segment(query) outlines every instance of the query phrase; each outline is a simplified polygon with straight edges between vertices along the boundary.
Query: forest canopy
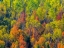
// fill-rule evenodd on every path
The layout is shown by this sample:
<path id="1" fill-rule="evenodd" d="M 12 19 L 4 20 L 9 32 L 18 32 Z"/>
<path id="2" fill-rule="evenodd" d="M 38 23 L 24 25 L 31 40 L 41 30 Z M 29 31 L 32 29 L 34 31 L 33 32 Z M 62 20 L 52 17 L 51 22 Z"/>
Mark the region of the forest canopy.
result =
<path id="1" fill-rule="evenodd" d="M 0 48 L 64 48 L 64 0 L 0 0 Z"/>

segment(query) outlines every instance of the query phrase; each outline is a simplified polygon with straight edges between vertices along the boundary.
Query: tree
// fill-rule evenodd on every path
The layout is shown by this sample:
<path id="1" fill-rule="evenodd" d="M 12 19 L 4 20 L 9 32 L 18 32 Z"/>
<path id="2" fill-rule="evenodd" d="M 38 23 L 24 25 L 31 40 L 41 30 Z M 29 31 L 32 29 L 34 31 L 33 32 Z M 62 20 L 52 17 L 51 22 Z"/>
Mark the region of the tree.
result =
<path id="1" fill-rule="evenodd" d="M 21 34 L 18 41 L 19 41 L 19 47 L 22 48 L 20 47 L 25 48 L 26 46 L 26 41 L 25 43 L 24 38 Z"/>
<path id="2" fill-rule="evenodd" d="M 17 48 L 18 46 L 18 41 L 14 42 L 12 42 L 11 48 Z"/>
<path id="3" fill-rule="evenodd" d="M 5 44 L 5 42 L 1 40 L 0 41 L 0 48 L 4 48 Z"/>
<path id="4" fill-rule="evenodd" d="M 44 18 L 46 14 L 46 10 L 41 6 L 42 7 L 38 7 L 37 11 L 36 11 L 40 21 L 43 20 L 44 20 Z"/>
<path id="5" fill-rule="evenodd" d="M 52 37 L 52 34 L 50 33 L 45 34 L 41 35 L 43 36 L 47 39 L 50 40 L 50 37 Z"/>
<path id="6" fill-rule="evenodd" d="M 34 19 L 34 16 L 27 16 L 26 21 L 26 26 L 27 28 L 32 27 L 37 27 L 37 28 L 41 26 L 41 25 L 38 21 Z"/>
<path id="7" fill-rule="evenodd" d="M 11 23 L 11 28 L 16 22 L 16 20 L 12 20 Z"/>
<path id="8" fill-rule="evenodd" d="M 45 46 L 46 48 L 50 48 L 49 41 L 47 41 L 46 43 L 45 41 Z"/>
<path id="9" fill-rule="evenodd" d="M 26 6 L 27 4 L 26 9 L 26 13 L 29 15 L 27 16 L 32 15 L 32 11 L 37 9 L 39 6 L 40 1 L 38 0 L 28 0 L 30 1 L 26 1 Z"/>
<path id="10" fill-rule="evenodd" d="M 62 36 L 62 34 L 61 29 L 55 28 L 53 32 L 53 36 L 52 37 L 54 41 L 56 38 L 61 38 Z"/>
<path id="11" fill-rule="evenodd" d="M 6 6 L 2 3 L 0 3 L 0 15 L 1 19 L 3 14 L 3 17 L 6 13 Z"/>
<path id="12" fill-rule="evenodd" d="M 46 40 L 44 37 L 40 37 L 38 43 L 40 46 L 41 48 L 42 44 L 43 46 Z"/>
<path id="13" fill-rule="evenodd" d="M 15 37 L 19 34 L 18 30 L 18 26 L 16 25 L 14 25 L 10 32 L 10 34 L 14 36 Z M 16 34 L 15 35 L 15 33 L 16 33 Z"/>

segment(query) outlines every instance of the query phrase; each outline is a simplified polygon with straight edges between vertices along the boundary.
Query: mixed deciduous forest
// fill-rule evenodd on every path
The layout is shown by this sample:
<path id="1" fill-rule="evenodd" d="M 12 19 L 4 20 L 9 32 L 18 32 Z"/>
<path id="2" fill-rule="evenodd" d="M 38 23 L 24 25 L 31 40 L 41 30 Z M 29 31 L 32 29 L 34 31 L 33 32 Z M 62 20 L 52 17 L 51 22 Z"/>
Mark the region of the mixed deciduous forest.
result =
<path id="1" fill-rule="evenodd" d="M 64 48 L 64 0 L 0 0 L 0 48 Z"/>

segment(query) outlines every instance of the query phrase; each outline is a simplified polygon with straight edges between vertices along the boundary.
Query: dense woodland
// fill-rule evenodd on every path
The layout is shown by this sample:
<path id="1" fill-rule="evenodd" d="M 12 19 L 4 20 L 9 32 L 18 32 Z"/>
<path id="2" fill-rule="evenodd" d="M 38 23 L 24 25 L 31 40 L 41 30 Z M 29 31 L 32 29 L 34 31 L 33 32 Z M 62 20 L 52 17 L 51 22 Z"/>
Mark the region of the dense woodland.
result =
<path id="1" fill-rule="evenodd" d="M 0 0 L 0 48 L 64 48 L 64 0 Z"/>

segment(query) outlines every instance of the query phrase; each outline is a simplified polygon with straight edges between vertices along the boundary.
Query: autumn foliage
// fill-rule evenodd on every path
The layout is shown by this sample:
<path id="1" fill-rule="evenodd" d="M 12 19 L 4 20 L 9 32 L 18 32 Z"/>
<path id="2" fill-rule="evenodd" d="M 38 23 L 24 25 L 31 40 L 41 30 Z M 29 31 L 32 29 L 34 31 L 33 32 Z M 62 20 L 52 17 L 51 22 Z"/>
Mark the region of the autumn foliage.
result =
<path id="1" fill-rule="evenodd" d="M 0 48 L 64 48 L 64 0 L 0 0 Z"/>

